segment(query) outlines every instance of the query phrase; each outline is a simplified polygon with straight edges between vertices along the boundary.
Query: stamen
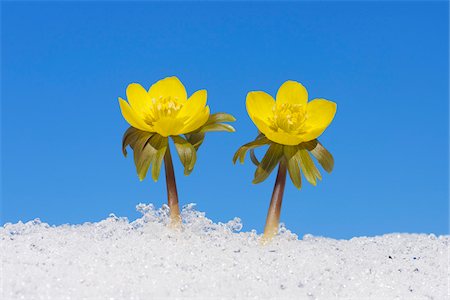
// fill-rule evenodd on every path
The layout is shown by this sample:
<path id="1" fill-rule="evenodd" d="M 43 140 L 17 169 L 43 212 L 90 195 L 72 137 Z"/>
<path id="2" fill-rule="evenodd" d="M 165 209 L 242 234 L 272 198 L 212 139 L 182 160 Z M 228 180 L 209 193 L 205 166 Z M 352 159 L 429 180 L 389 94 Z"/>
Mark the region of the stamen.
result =
<path id="1" fill-rule="evenodd" d="M 177 98 L 165 97 L 160 96 L 158 99 L 152 98 L 152 103 L 149 108 L 148 112 L 145 119 L 147 123 L 151 125 L 158 120 L 165 117 L 170 117 L 174 118 L 182 107 L 183 105 L 178 102 Z"/>
<path id="2" fill-rule="evenodd" d="M 273 130 L 278 131 L 280 130 L 286 132 L 293 133 L 297 133 L 301 132 L 303 126 L 306 120 L 306 114 L 304 105 L 298 104 L 292 104 L 284 103 L 280 105 L 276 105 L 272 108 L 273 116 L 269 118 L 270 126 Z"/>

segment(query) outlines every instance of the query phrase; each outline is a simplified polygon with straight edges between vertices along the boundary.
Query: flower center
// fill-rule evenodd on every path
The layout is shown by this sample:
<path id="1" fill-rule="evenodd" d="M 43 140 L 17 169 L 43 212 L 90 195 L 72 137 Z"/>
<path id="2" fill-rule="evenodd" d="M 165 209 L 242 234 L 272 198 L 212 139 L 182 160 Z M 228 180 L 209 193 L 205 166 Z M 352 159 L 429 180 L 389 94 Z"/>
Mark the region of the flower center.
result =
<path id="1" fill-rule="evenodd" d="M 148 110 L 147 114 L 145 118 L 146 122 L 152 125 L 156 121 L 163 118 L 175 118 L 180 110 L 183 106 L 177 99 L 170 96 L 162 97 L 162 96 L 157 99 L 153 98 Z"/>
<path id="2" fill-rule="evenodd" d="M 276 131 L 282 130 L 282 131 L 290 133 L 299 133 L 301 132 L 307 118 L 305 107 L 305 105 L 299 104 L 292 104 L 284 103 L 280 105 L 278 104 L 273 106 L 273 115 L 269 118 L 270 128 Z"/>

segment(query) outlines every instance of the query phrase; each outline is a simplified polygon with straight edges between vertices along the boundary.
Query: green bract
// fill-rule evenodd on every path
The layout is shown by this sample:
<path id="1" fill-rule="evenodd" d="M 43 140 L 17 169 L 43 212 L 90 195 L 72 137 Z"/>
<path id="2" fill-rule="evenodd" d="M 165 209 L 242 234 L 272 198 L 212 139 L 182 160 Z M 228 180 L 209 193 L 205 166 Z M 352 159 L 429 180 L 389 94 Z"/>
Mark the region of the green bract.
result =
<path id="1" fill-rule="evenodd" d="M 126 149 L 128 145 L 134 150 L 134 159 L 137 173 L 141 182 L 145 177 L 151 165 L 152 180 L 156 181 L 158 180 L 163 159 L 168 147 L 168 138 L 159 134 L 140 130 L 133 127 L 129 127 L 124 134 L 122 142 L 122 149 L 124 156 L 128 156 Z M 221 122 L 231 122 L 236 121 L 234 117 L 225 113 L 210 114 L 208 121 L 203 126 L 192 132 L 181 135 L 170 136 L 173 141 L 181 162 L 184 167 L 184 174 L 189 175 L 194 168 L 197 156 L 197 152 L 203 141 L 207 132 L 214 131 L 223 131 L 234 132 L 234 128 L 228 124 L 224 124 Z"/>
<path id="2" fill-rule="evenodd" d="M 238 160 L 243 164 L 248 150 L 252 161 L 257 167 L 254 176 L 253 183 L 256 184 L 265 180 L 283 159 L 286 164 L 291 180 L 296 187 L 300 190 L 302 183 L 301 174 L 302 172 L 307 181 L 314 185 L 317 185 L 317 179 L 322 180 L 321 175 L 314 162 L 310 154 L 312 154 L 326 172 L 330 173 L 333 169 L 334 163 L 333 157 L 329 151 L 325 149 L 321 143 L 317 139 L 291 146 L 279 144 L 269 140 L 260 133 L 255 140 L 240 147 L 235 154 L 233 158 L 233 164 Z M 261 162 L 257 159 L 254 153 L 254 149 L 266 145 L 270 145 Z"/>

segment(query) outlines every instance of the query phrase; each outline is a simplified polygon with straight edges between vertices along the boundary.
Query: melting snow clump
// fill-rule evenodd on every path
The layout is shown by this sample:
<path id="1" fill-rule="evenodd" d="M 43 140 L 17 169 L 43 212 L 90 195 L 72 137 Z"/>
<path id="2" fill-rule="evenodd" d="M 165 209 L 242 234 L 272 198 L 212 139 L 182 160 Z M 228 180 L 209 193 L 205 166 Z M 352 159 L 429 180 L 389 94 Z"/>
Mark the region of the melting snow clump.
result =
<path id="1" fill-rule="evenodd" d="M 37 220 L 25 223 L 7 224 L 0 228 L 0 250 L 1 256 L 0 299 L 148 299 L 163 298 L 178 299 L 187 298 L 206 299 L 210 298 L 227 299 L 448 299 L 448 251 L 450 237 L 420 234 L 390 234 L 373 237 L 360 237 L 347 240 L 338 240 L 307 235 L 300 239 L 284 227 L 280 227 L 280 234 L 269 245 L 262 245 L 256 231 L 240 232 L 242 226 L 238 217 L 227 223 L 214 223 L 190 205 L 182 210 L 183 226 L 177 231 L 168 226 L 168 208 L 155 209 L 152 205 L 139 204 L 138 209 L 144 216 L 132 222 L 113 215 L 97 223 L 87 223 L 79 225 L 50 226 Z"/>

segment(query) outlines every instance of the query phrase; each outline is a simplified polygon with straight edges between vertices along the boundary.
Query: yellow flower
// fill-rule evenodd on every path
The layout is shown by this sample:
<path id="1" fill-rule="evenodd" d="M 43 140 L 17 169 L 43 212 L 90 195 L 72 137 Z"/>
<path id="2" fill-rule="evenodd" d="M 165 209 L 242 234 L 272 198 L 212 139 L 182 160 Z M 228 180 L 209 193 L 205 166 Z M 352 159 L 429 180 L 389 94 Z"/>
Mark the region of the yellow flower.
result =
<path id="1" fill-rule="evenodd" d="M 246 103 L 248 114 L 259 130 L 270 140 L 279 144 L 288 145 L 295 145 L 313 140 L 320 136 L 329 125 L 333 119 L 336 112 L 336 103 L 323 99 L 315 99 L 308 103 L 308 94 L 306 88 L 298 82 L 292 81 L 286 81 L 279 89 L 276 96 L 276 101 L 267 93 L 260 91 L 248 92 Z"/>
<path id="2" fill-rule="evenodd" d="M 120 107 L 124 118 L 132 127 L 148 132 L 155 132 L 164 137 L 180 135 L 195 131 L 207 122 L 210 114 L 209 108 L 206 104 L 207 98 L 207 94 L 206 90 L 200 90 L 191 95 L 188 100 L 185 88 L 178 78 L 173 76 L 161 80 L 152 85 L 148 91 L 143 88 L 140 84 L 133 83 L 128 86 L 126 91 L 128 102 L 121 98 L 119 98 Z"/>

